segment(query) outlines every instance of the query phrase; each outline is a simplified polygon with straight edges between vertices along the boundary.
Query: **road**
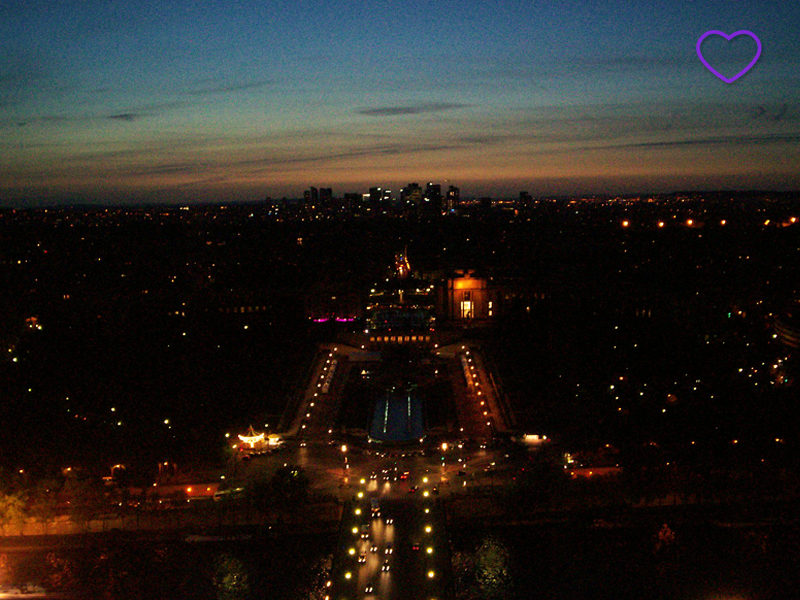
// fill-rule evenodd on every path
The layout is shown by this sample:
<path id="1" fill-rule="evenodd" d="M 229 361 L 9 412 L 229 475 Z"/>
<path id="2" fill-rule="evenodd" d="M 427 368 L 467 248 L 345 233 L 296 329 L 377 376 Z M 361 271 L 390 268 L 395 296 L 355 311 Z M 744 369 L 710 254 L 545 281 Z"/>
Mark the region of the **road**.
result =
<path id="1" fill-rule="evenodd" d="M 390 450 L 386 448 L 367 450 L 348 446 L 346 452 L 341 451 L 342 445 L 308 442 L 301 446 L 296 442 L 291 442 L 281 451 L 272 455 L 241 462 L 237 466 L 237 476 L 245 481 L 261 472 L 268 474 L 284 464 L 300 466 L 309 477 L 312 490 L 332 494 L 343 500 L 350 500 L 363 479 L 370 493 L 379 493 L 385 497 L 403 498 L 411 486 L 430 482 L 429 493 L 433 495 L 433 486 L 437 486 L 441 495 L 464 491 L 467 486 L 507 483 L 508 476 L 495 468 L 503 463 L 502 452 L 490 449 L 483 449 L 478 445 L 458 447 L 458 442 L 449 444 L 446 450 L 421 445 L 419 449 Z M 408 479 L 402 479 L 401 474 L 408 472 Z M 429 482 L 421 481 L 428 476 Z"/>
<path id="2" fill-rule="evenodd" d="M 347 502 L 331 574 L 329 600 L 348 598 L 415 600 L 441 598 L 449 577 L 449 551 L 444 517 L 438 504 L 431 496 L 397 499 L 386 499 L 378 493 L 373 494 L 365 493 L 363 498 Z M 379 516 L 372 514 L 371 498 L 379 499 Z"/>
<path id="3" fill-rule="evenodd" d="M 263 470 L 266 474 L 284 464 L 298 465 L 307 473 L 313 491 L 334 495 L 345 503 L 326 600 L 365 598 L 414 600 L 442 598 L 450 580 L 450 559 L 445 517 L 438 500 L 452 493 L 464 493 L 476 485 L 504 485 L 512 475 L 500 468 L 502 452 L 485 449 L 495 434 L 508 430 L 509 421 L 480 350 L 467 344 L 456 344 L 435 350 L 436 357 L 448 362 L 458 423 L 447 435 L 437 434 L 438 442 L 407 443 L 397 446 L 361 441 L 358 446 L 343 442 L 335 425 L 342 402 L 343 382 L 354 367 L 375 364 L 380 360 L 380 354 L 338 344 L 325 344 L 320 347 L 289 432 L 290 442 L 277 454 L 239 464 L 245 480 Z M 373 501 L 380 507 L 380 515 L 372 515 Z"/>

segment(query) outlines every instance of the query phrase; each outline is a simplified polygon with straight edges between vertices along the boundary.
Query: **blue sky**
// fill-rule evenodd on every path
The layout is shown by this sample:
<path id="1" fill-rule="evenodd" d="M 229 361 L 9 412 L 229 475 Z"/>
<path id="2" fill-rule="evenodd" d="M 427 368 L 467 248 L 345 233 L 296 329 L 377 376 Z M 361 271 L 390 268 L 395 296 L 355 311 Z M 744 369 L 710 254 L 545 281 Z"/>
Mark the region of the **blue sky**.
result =
<path id="1" fill-rule="evenodd" d="M 151 2 L 6 0 L 0 7 L 0 202 L 49 201 L 64 199 L 175 202 L 297 196 L 310 185 L 333 187 L 336 194 L 377 185 L 396 189 L 410 181 L 453 182 L 469 195 L 516 195 L 521 188 L 536 193 L 581 193 L 723 188 L 800 188 L 799 61 L 796 50 L 800 9 L 794 2 L 493 2 L 193 1 Z M 723 83 L 701 65 L 694 48 L 698 37 L 709 30 L 751 30 L 762 40 L 763 54 L 753 69 L 733 84 Z M 730 42 L 712 36 L 702 44 L 705 58 L 728 77 L 737 72 L 754 56 L 755 42 L 742 36 Z"/>

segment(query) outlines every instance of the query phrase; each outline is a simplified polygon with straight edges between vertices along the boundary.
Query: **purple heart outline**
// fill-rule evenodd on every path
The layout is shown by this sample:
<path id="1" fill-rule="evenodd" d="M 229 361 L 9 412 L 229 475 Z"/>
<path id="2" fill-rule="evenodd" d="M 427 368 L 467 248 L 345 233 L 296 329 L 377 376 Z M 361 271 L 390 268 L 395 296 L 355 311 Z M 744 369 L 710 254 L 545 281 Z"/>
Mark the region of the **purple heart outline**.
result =
<path id="1" fill-rule="evenodd" d="M 735 81 L 751 69 L 760 56 L 762 50 L 762 46 L 759 38 L 753 33 L 747 30 L 740 30 L 728 35 L 721 31 L 717 30 L 710 30 L 701 35 L 697 42 L 696 47 L 697 54 L 704 66 L 720 79 L 729 84 Z M 747 66 L 731 78 L 725 77 L 710 65 L 703 56 L 701 50 L 701 45 L 704 39 L 710 35 L 719 35 L 723 37 L 728 41 L 740 35 L 746 35 L 754 39 L 757 45 L 757 51 L 755 56 Z"/>

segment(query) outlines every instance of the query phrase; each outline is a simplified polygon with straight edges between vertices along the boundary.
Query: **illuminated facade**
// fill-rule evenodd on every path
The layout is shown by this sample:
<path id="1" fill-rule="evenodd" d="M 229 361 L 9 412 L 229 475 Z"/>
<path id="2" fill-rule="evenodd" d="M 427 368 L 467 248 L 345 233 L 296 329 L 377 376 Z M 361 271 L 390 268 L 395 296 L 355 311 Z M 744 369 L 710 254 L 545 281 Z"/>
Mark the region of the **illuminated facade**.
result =
<path id="1" fill-rule="evenodd" d="M 378 283 L 371 289 L 366 309 L 369 330 L 381 332 L 406 333 L 432 330 L 434 323 L 435 294 L 434 286 L 415 277 L 412 272 L 410 263 L 406 252 L 400 252 L 395 255 L 394 272 L 393 277 L 382 283 Z"/>
<path id="2" fill-rule="evenodd" d="M 492 319 L 497 315 L 497 294 L 489 288 L 488 279 L 472 276 L 473 271 L 467 271 L 459 271 L 460 276 L 448 279 L 447 284 L 445 309 L 449 320 L 459 322 L 478 321 Z"/>
<path id="3" fill-rule="evenodd" d="M 407 277 L 410 273 L 411 269 L 409 261 L 407 255 L 407 251 L 402 253 L 396 253 L 395 258 L 395 274 L 397 278 L 403 279 Z"/>

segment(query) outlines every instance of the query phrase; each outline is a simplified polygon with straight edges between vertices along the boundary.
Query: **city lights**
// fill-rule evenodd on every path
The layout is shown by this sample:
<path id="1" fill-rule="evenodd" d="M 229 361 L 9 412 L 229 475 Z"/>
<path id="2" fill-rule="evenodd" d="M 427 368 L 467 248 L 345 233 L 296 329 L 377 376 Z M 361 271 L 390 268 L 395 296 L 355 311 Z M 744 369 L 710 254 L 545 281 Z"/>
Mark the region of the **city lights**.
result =
<path id="1" fill-rule="evenodd" d="M 643 567 L 625 579 L 648 591 L 655 580 L 667 596 L 680 596 L 656 568 L 679 552 L 686 565 L 704 558 L 682 521 L 743 533 L 703 538 L 708 555 L 751 556 L 754 533 L 774 524 L 762 515 L 790 513 L 796 499 L 796 397 L 800 319 L 796 193 L 775 190 L 550 196 L 534 188 L 552 185 L 547 160 L 531 172 L 530 192 L 499 197 L 469 190 L 449 209 L 439 183 L 360 189 L 329 189 L 323 153 L 337 151 L 320 132 L 296 147 L 300 162 L 251 171 L 265 182 L 314 158 L 320 180 L 301 197 L 265 198 L 217 206 L 164 196 L 181 205 L 53 209 L 46 206 L 0 209 L 0 269 L 5 269 L 0 359 L 9 374 L 0 502 L 9 507 L 4 533 L 24 539 L 115 531 L 182 531 L 188 542 L 237 539 L 257 530 L 314 560 L 289 562 L 281 577 L 307 577 L 332 598 L 396 595 L 407 587 L 429 596 L 452 592 L 447 542 L 454 534 L 470 564 L 512 566 L 529 555 L 524 545 L 545 520 L 555 536 L 581 528 L 594 531 L 573 553 L 579 562 L 596 553 L 595 543 L 623 527 L 614 547 L 620 561 Z M 367 99 L 351 111 L 352 122 L 394 128 L 463 113 Z M 769 554 L 738 563 L 735 584 L 778 578 Z M 596 153 L 613 143 L 618 157 L 607 163 L 627 173 L 619 157 L 662 150 L 614 141 L 590 143 Z M 159 123 L 132 114 L 99 127 L 141 134 Z M 335 534 L 330 563 L 317 562 L 317 531 Z M 714 163 L 717 145 L 679 144 L 670 151 L 695 151 Z M 504 592 L 517 590 L 519 569 L 501 567 Z M 707 589 L 691 568 L 679 580 L 686 589 Z M 247 556 L 246 567 L 256 574 L 274 557 Z M 676 545 L 661 526 L 678 515 Z M 31 121 L 46 140 L 55 123 Z M 154 191 L 171 172 L 151 173 Z M 749 507 L 747 523 L 735 511 L 745 498 Z M 486 534 L 519 527 L 520 537 Z M 731 171 L 729 181 L 760 179 Z M 722 571 L 714 577 L 733 588 L 731 576 Z M 644 549 L 654 560 L 629 562 Z M 217 546 L 197 543 L 198 557 Z M 210 586 L 214 572 L 196 575 Z M 788 128 L 789 120 L 760 122 Z M 675 172 L 674 186 L 688 180 Z"/>

